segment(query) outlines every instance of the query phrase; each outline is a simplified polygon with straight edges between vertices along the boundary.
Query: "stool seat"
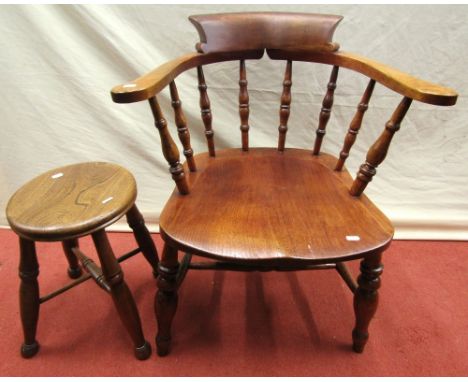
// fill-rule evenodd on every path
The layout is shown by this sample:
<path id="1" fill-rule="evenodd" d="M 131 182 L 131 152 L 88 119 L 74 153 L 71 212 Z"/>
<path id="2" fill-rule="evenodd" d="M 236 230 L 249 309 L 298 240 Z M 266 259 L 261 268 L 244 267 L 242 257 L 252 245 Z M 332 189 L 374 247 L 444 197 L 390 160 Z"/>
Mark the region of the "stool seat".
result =
<path id="1" fill-rule="evenodd" d="M 61 167 L 47 172 L 33 179 L 20 188 L 11 198 L 7 206 L 6 215 L 11 227 L 18 235 L 32 240 L 45 241 L 55 241 L 82 236 L 94 232 L 111 224 L 125 214 L 134 204 L 137 193 L 136 183 L 132 174 L 122 167 L 115 164 L 100 162 L 87 162 Z"/>

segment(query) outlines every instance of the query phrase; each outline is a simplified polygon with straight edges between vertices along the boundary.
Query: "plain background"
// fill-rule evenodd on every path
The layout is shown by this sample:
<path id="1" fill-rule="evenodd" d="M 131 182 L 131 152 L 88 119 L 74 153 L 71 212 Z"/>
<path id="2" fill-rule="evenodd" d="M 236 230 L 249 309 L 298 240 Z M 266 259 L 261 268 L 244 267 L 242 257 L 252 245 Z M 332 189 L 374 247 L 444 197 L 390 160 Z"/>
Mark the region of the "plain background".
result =
<path id="1" fill-rule="evenodd" d="M 460 95 L 455 107 L 440 107 L 414 102 L 393 142 L 388 157 L 365 192 L 390 217 L 397 229 L 396 238 L 468 239 L 468 104 L 464 93 L 467 88 L 468 37 L 467 6 L 402 5 L 380 6 L 356 5 L 228 5 L 142 5 L 138 6 L 94 5 L 0 6 L 1 121 L 0 138 L 0 208 L 4 211 L 9 196 L 27 180 L 51 168 L 77 162 L 100 160 L 119 163 L 134 173 L 139 187 L 138 206 L 152 227 L 157 228 L 159 214 L 173 187 L 147 103 L 120 105 L 112 103 L 109 92 L 113 86 L 134 79 L 168 60 L 193 50 L 199 36 L 186 18 L 192 14 L 249 11 L 288 11 L 338 14 L 345 16 L 335 34 L 335 40 L 341 44 L 341 50 L 359 53 L 424 79 L 456 89 Z M 278 115 L 284 62 L 264 60 L 247 63 L 250 100 L 250 140 L 252 146 L 276 146 Z M 292 103 L 286 147 L 312 148 L 321 105 L 331 67 L 317 64 L 295 63 L 293 67 Z M 240 147 L 238 107 L 238 62 L 230 62 L 206 67 L 205 74 L 212 106 L 216 148 Z M 334 107 L 321 150 L 338 155 L 348 126 L 367 83 L 365 76 L 343 69 L 339 75 Z M 348 161 L 348 167 L 353 176 L 364 159 L 366 150 L 379 134 L 402 96 L 377 85 L 357 141 Z M 188 121 L 195 153 L 206 151 L 198 100 L 196 70 L 191 70 L 176 80 Z M 177 137 L 167 89 L 159 97 L 176 141 Z M 3 212 L 0 216 L 0 225 L 8 225 Z"/>

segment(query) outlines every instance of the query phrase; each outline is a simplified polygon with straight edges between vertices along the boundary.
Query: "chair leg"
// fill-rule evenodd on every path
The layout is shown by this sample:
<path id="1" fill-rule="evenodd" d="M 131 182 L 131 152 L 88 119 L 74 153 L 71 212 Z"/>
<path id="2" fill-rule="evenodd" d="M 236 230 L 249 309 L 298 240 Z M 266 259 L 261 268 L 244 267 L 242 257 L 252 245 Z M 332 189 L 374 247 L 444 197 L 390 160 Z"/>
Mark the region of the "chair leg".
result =
<path id="1" fill-rule="evenodd" d="M 370 322 L 376 311 L 378 304 L 378 290 L 381 284 L 380 276 L 383 270 L 383 266 L 381 262 L 382 253 L 375 254 L 375 253 L 364 258 L 361 262 L 360 269 L 361 273 L 358 278 L 358 287 L 354 296 L 354 308 L 356 320 L 355 328 L 352 333 L 353 341 L 353 350 L 358 353 L 362 353 L 369 337 L 368 328 Z"/>
<path id="2" fill-rule="evenodd" d="M 62 242 L 62 246 L 66 257 L 69 263 L 68 274 L 70 278 L 75 279 L 82 275 L 82 269 L 81 269 L 76 255 L 72 252 L 72 248 L 79 247 L 78 239 L 69 239 L 71 240 L 66 240 Z"/>
<path id="3" fill-rule="evenodd" d="M 126 328 L 132 339 L 135 347 L 135 357 L 141 360 L 147 359 L 151 353 L 151 346 L 145 339 L 142 331 L 141 322 L 135 302 L 129 289 L 124 280 L 124 276 L 121 268 L 116 259 L 104 229 L 91 234 L 101 263 L 103 274 L 111 289 L 111 294 L 121 320 Z"/>
<path id="4" fill-rule="evenodd" d="M 159 260 L 157 250 L 155 245 L 145 224 L 144 219 L 135 204 L 134 204 L 130 210 L 126 214 L 128 224 L 131 228 L 133 232 L 135 238 L 144 256 L 153 269 L 153 274 L 156 279 L 158 273 L 157 269 Z"/>
<path id="5" fill-rule="evenodd" d="M 24 336 L 24 342 L 21 347 L 21 355 L 25 358 L 31 358 L 39 351 L 39 344 L 36 340 L 36 334 L 40 303 L 39 296 L 39 285 L 37 279 L 39 272 L 39 267 L 37 259 L 36 251 L 34 242 L 26 239 L 20 238 L 20 255 L 19 276 L 21 280 L 19 293 L 20 305 L 20 312 Z"/>
<path id="6" fill-rule="evenodd" d="M 158 273 L 159 275 L 157 283 L 158 289 L 155 300 L 155 310 L 158 326 L 158 331 L 156 339 L 157 352 L 159 356 L 164 356 L 168 354 L 170 350 L 171 340 L 171 325 L 177 308 L 178 298 L 177 290 L 178 286 L 177 281 L 177 277 L 179 265 L 178 258 L 178 251 L 165 243 L 161 260 L 158 267 Z"/>

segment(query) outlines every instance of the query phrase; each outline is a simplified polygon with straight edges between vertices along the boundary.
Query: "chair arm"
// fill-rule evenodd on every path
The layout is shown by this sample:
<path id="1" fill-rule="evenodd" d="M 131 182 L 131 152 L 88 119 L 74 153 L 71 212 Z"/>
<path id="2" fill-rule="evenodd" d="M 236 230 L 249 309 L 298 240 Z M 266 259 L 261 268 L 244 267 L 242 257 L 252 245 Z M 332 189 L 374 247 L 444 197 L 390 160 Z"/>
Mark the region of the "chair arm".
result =
<path id="1" fill-rule="evenodd" d="M 198 60 L 199 53 L 190 53 L 165 63 L 148 73 L 130 82 L 116 86 L 111 91 L 111 95 L 114 102 L 119 103 L 128 103 L 140 101 L 148 99 L 152 97 L 159 92 L 173 80 L 178 75 L 182 72 L 194 66 L 193 62 Z"/>
<path id="2" fill-rule="evenodd" d="M 205 54 L 199 53 L 189 53 L 163 64 L 152 71 L 128 83 L 116 86 L 111 91 L 111 95 L 114 102 L 119 103 L 131 103 L 149 99 L 154 96 L 163 89 L 181 73 L 189 69 L 202 65 L 225 61 L 243 59 L 260 59 L 263 55 L 263 50 L 257 50 L 255 51 L 209 53 Z"/>
<path id="3" fill-rule="evenodd" d="M 373 79 L 392 90 L 412 99 L 431 104 L 443 106 L 450 106 L 455 104 L 457 100 L 458 94 L 452 89 L 434 84 L 417 78 L 378 62 L 357 54 L 345 52 L 326 52 L 291 50 L 267 50 L 269 57 L 273 59 L 288 59 L 300 61 L 316 62 L 340 66 L 356 71 Z"/>

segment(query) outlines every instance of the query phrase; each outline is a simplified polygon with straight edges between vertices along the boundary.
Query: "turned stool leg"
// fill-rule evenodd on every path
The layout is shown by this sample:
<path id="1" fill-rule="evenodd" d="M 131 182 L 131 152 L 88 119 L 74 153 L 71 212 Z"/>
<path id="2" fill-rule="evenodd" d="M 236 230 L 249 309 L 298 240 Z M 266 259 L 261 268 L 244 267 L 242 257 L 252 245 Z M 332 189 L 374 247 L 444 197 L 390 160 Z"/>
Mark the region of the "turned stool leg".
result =
<path id="1" fill-rule="evenodd" d="M 21 347 L 21 355 L 25 358 L 33 357 L 39 351 L 39 345 L 35 338 L 39 313 L 39 307 L 40 303 L 39 296 L 39 287 L 37 279 L 39 272 L 39 267 L 37 259 L 36 251 L 34 242 L 26 239 L 20 238 L 20 255 L 19 276 L 21 280 L 19 293 L 20 303 L 20 312 L 24 335 L 24 342 Z"/>
<path id="2" fill-rule="evenodd" d="M 382 254 L 378 253 L 369 256 L 363 259 L 360 266 L 361 273 L 358 278 L 358 287 L 355 293 L 354 300 L 354 308 L 356 320 L 356 324 L 352 333 L 353 341 L 353 348 L 355 352 L 362 353 L 369 337 L 368 328 L 370 322 L 376 311 L 378 303 L 378 289 L 381 283 L 379 276 L 382 274 L 383 268 L 381 261 Z"/>
<path id="3" fill-rule="evenodd" d="M 156 279 L 158 273 L 157 269 L 159 260 L 157 250 L 148 230 L 145 224 L 143 217 L 135 205 L 133 205 L 131 209 L 126 214 L 128 224 L 133 231 L 134 236 L 144 256 L 153 269 L 153 274 Z"/>
<path id="4" fill-rule="evenodd" d="M 178 300 L 177 289 L 177 275 L 179 266 L 178 259 L 178 251 L 172 247 L 165 243 L 161 260 L 158 267 L 158 272 L 159 276 L 157 281 L 158 289 L 155 300 L 155 312 L 157 317 L 158 331 L 156 338 L 157 353 L 161 356 L 167 355 L 170 351 L 171 333 L 171 326 L 177 307 Z"/>
<path id="5" fill-rule="evenodd" d="M 66 257 L 69 263 L 68 274 L 70 278 L 75 279 L 82 275 L 82 269 L 81 269 L 76 255 L 72 252 L 72 248 L 79 247 L 78 240 L 76 239 L 69 239 L 71 240 L 66 240 L 62 242 L 62 246 Z"/>
<path id="6" fill-rule="evenodd" d="M 119 315 L 123 323 L 130 335 L 135 345 L 135 356 L 141 360 L 147 359 L 151 353 L 151 345 L 145 340 L 138 311 L 130 290 L 124 280 L 124 276 L 121 268 L 116 259 L 104 229 L 91 234 L 101 263 L 103 274 L 111 289 L 111 294 Z"/>

